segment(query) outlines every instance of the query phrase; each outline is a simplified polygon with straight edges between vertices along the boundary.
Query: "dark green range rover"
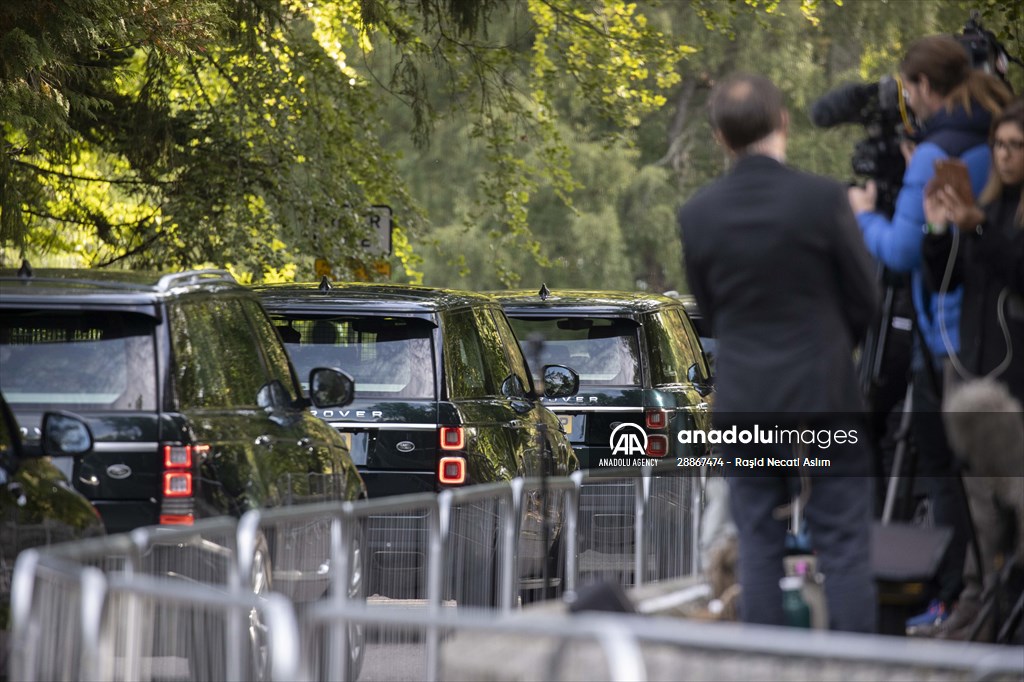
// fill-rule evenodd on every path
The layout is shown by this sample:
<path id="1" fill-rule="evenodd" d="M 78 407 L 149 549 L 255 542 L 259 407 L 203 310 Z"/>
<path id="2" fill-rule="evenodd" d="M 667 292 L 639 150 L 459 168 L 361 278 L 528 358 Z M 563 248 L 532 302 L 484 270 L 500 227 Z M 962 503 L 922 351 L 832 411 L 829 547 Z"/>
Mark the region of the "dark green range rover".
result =
<path id="1" fill-rule="evenodd" d="M 517 476 L 540 476 L 545 463 L 538 446 L 538 423 L 546 424 L 546 443 L 551 456 L 550 475 L 566 476 L 579 466 L 555 415 L 544 407 L 546 401 L 571 397 L 574 375 L 564 368 L 548 368 L 550 397 L 538 396 L 519 345 L 499 305 L 491 298 L 470 293 L 404 285 L 346 283 L 334 285 L 324 284 L 271 285 L 255 288 L 280 333 L 300 374 L 316 367 L 337 367 L 355 377 L 355 401 L 342 409 L 313 409 L 314 413 L 351 439 L 351 452 L 364 477 L 371 497 L 439 490 L 448 486 L 509 480 Z"/>
<path id="2" fill-rule="evenodd" d="M 491 298 L 470 293 L 404 285 L 331 283 L 325 280 L 318 284 L 275 285 L 256 288 L 301 373 L 316 367 L 336 367 L 356 378 L 356 399 L 343 409 L 313 409 L 314 413 L 350 439 L 352 456 L 359 466 L 371 498 L 509 480 L 515 477 L 565 476 L 578 468 L 578 461 L 556 417 L 542 402 L 516 339 L 498 303 Z M 396 517 L 372 516 L 366 529 L 370 592 L 393 597 L 422 597 L 427 538 L 425 516 L 405 512 Z M 455 526 L 460 549 L 451 553 L 455 578 L 447 593 L 459 603 L 494 604 L 497 539 L 488 517 L 469 510 Z M 545 536 L 539 495 L 530 495 L 522 510 L 520 530 L 519 585 L 525 597 L 535 592 L 546 565 L 553 576 L 560 568 L 561 505 L 553 494 L 547 501 L 551 532 Z M 543 367 L 547 400 L 572 396 L 578 385 L 578 377 L 566 367 Z"/>
<path id="3" fill-rule="evenodd" d="M 700 473 L 699 458 L 709 454 L 709 445 L 682 444 L 677 437 L 681 430 L 705 430 L 710 429 L 711 375 L 698 337 L 680 301 L 660 295 L 624 292 L 549 290 L 544 286 L 540 292 L 502 292 L 497 295 L 519 339 L 541 338 L 540 363 L 560 363 L 580 374 L 580 392 L 567 399 L 545 400 L 562 421 L 583 468 L 606 472 L 606 480 L 591 479 L 581 492 L 579 536 L 580 570 L 585 576 L 589 550 L 616 555 L 632 545 L 635 531 L 634 480 L 629 479 L 643 471 L 635 462 L 652 463 L 655 474 L 693 476 Z M 656 558 L 648 561 L 648 568 L 661 578 L 678 577 L 690 569 L 690 559 L 680 542 L 693 502 L 681 486 L 656 479 L 651 488 L 653 518 L 647 520 L 646 543 Z M 608 574 L 598 561 L 595 575 Z"/>
<path id="4" fill-rule="evenodd" d="M 98 510 L 109 533 L 155 524 L 191 524 L 198 518 L 225 515 L 239 516 L 248 509 L 316 501 L 356 499 L 364 494 L 364 486 L 339 434 L 311 415 L 280 339 L 255 296 L 224 271 L 195 271 L 167 275 L 87 270 L 33 271 L 24 266 L 20 272 L 0 271 L 0 387 L 20 425 L 29 457 L 38 450 L 41 418 L 46 409 L 70 410 L 85 419 L 95 438 L 93 451 L 79 458 L 53 458 L 71 482 Z M 351 378 L 335 370 L 319 369 L 311 378 L 320 407 L 342 407 L 352 396 Z"/>
<path id="5" fill-rule="evenodd" d="M 550 290 L 543 289 L 541 293 L 520 291 L 496 293 L 519 339 L 538 335 L 544 339 L 540 363 L 557 363 L 574 369 L 580 376 L 580 390 L 575 396 L 545 401 L 549 408 L 558 414 L 584 468 L 600 467 L 602 460 L 613 460 L 612 431 L 622 423 L 634 424 L 646 434 L 646 456 L 676 467 L 678 459 L 706 455 L 706 451 L 679 443 L 677 435 L 681 429 L 710 429 L 711 375 L 699 338 L 680 301 L 662 295 L 625 292 Z"/>

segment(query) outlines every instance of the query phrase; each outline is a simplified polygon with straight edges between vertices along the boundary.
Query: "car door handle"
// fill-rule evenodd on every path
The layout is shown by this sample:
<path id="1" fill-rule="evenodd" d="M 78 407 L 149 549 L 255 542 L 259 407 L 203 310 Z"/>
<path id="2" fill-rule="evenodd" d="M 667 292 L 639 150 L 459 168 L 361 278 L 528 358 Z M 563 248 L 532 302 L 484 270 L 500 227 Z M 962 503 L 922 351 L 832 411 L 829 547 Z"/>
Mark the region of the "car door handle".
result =
<path id="1" fill-rule="evenodd" d="M 271 446 L 271 437 L 265 434 L 256 437 L 253 443 L 257 446 Z"/>
<path id="2" fill-rule="evenodd" d="M 696 409 L 703 411 L 708 411 L 710 408 L 710 404 L 706 402 L 703 402 L 696 405 Z"/>
<path id="3" fill-rule="evenodd" d="M 298 439 L 297 443 L 298 447 L 303 448 L 309 447 L 313 441 L 308 437 L 303 437 Z"/>

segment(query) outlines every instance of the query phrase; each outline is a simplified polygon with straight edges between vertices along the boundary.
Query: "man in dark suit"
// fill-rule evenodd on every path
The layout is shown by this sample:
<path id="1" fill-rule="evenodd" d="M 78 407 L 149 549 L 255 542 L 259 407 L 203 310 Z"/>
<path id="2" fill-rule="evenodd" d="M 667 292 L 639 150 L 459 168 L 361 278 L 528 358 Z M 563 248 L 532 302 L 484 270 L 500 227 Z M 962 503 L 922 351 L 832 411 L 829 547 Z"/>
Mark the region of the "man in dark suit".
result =
<path id="1" fill-rule="evenodd" d="M 817 432 L 853 428 L 858 434 L 857 443 L 846 442 L 822 452 L 820 436 L 807 454 L 831 459 L 831 467 L 814 471 L 805 488 L 807 528 L 823 574 L 831 629 L 867 632 L 875 630 L 876 602 L 869 552 L 873 494 L 867 438 L 859 424 L 863 406 L 853 364 L 853 349 L 873 318 L 878 301 L 875 271 L 841 184 L 784 166 L 789 117 L 777 88 L 763 76 L 739 75 L 716 87 L 709 106 L 715 139 L 727 150 L 733 165 L 726 175 L 697 193 L 678 213 L 690 289 L 718 339 L 714 428 L 810 428 Z M 739 532 L 743 619 L 749 623 L 784 624 L 780 584 L 788 523 L 779 515 L 790 501 L 798 470 L 765 467 L 745 470 L 729 468 L 730 506 Z M 803 456 L 805 446 L 778 443 L 722 444 L 724 460 Z"/>

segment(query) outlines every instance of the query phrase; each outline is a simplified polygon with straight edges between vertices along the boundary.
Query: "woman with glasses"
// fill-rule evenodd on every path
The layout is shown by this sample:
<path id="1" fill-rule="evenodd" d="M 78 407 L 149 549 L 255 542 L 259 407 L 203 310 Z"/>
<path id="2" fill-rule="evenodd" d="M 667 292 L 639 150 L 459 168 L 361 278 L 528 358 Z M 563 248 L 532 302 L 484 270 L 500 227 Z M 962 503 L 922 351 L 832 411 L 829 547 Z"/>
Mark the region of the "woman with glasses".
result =
<path id="1" fill-rule="evenodd" d="M 957 389 L 950 384 L 944 409 L 950 441 L 967 466 L 965 483 L 984 573 L 981 577 L 972 554 L 968 554 L 964 576 L 965 587 L 951 617 L 938 628 L 937 636 L 962 639 L 974 634 L 988 639 L 994 634 L 993 621 L 976 623 L 983 599 L 983 585 L 990 590 L 995 583 L 999 553 L 1012 560 L 1015 546 L 1018 565 L 1024 565 L 1024 370 L 1024 205 L 1021 188 L 1024 181 L 1024 99 L 1017 99 L 994 118 L 991 131 L 992 170 L 978 205 L 947 186 L 928 185 L 924 205 L 930 233 L 923 243 L 926 278 L 934 291 L 942 292 L 963 285 L 960 326 L 960 352 L 950 357 L 956 380 L 970 382 Z M 1016 525 L 1016 537 L 1007 541 L 1004 531 Z"/>

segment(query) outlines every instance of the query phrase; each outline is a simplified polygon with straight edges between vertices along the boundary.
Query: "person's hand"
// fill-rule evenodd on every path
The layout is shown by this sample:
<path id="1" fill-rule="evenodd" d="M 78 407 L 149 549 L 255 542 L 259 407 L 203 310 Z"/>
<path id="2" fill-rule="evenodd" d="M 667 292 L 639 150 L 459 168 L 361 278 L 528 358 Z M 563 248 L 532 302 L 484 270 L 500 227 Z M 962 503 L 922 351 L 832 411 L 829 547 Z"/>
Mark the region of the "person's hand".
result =
<path id="1" fill-rule="evenodd" d="M 877 188 L 874 180 L 869 180 L 864 188 L 853 186 L 848 189 L 848 197 L 852 211 L 857 214 L 874 211 L 876 206 L 877 198 Z"/>
<path id="2" fill-rule="evenodd" d="M 926 191 L 923 204 L 926 220 L 929 224 L 934 225 L 946 224 L 948 217 L 948 212 L 942 200 L 938 191 Z"/>
<path id="3" fill-rule="evenodd" d="M 940 205 L 944 213 L 941 219 L 953 223 L 962 231 L 972 231 L 985 220 L 984 212 L 974 203 L 973 198 L 969 201 L 965 201 L 950 185 L 944 185 L 932 194 Z M 927 198 L 925 208 L 927 216 Z M 930 216 L 928 222 L 933 222 Z"/>

